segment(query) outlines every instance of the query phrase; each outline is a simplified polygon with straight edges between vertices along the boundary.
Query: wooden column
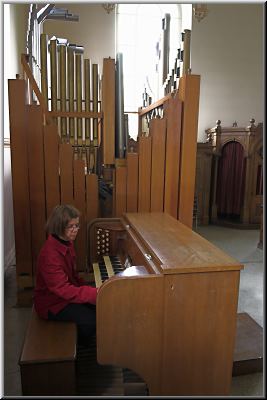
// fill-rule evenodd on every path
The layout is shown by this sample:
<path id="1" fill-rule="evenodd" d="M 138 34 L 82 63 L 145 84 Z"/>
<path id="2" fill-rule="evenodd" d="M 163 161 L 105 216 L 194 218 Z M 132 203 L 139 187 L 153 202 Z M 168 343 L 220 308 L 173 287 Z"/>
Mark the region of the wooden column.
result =
<path id="1" fill-rule="evenodd" d="M 95 174 L 87 174 L 86 177 L 86 211 L 87 225 L 94 219 L 98 217 L 99 210 L 98 193 L 98 176 Z"/>
<path id="2" fill-rule="evenodd" d="M 202 225 L 209 225 L 209 216 L 210 194 L 211 179 L 212 159 L 212 143 L 197 143 L 197 156 L 196 171 L 195 190 L 195 194 L 198 198 L 198 213 L 199 223 Z"/>
<path id="3" fill-rule="evenodd" d="M 152 119 L 150 123 L 150 133 L 152 137 L 152 153 L 151 176 L 151 212 L 156 211 L 162 212 L 164 207 L 164 182 L 165 166 L 166 126 L 166 119 Z"/>
<path id="4" fill-rule="evenodd" d="M 211 222 L 216 222 L 217 220 L 217 205 L 216 198 L 217 182 L 218 168 L 219 158 L 219 154 L 214 154 L 212 162 L 212 171 L 211 198 Z"/>
<path id="5" fill-rule="evenodd" d="M 200 75 L 185 75 L 180 79 L 181 89 L 179 92 L 179 97 L 183 102 L 183 115 L 182 138 L 181 155 L 180 178 L 180 187 L 179 202 L 178 219 L 188 227 L 192 228 L 192 214 L 194 199 L 195 180 L 196 158 L 197 139 L 198 119 L 199 101 L 200 79 Z"/>
<path id="6" fill-rule="evenodd" d="M 127 212 L 137 212 L 138 206 L 138 153 L 128 153 L 127 156 L 127 191 L 126 206 Z"/>
<path id="7" fill-rule="evenodd" d="M 151 173 L 151 137 L 145 137 L 143 136 L 139 138 L 139 181 L 138 204 L 138 212 L 150 212 L 150 207 Z"/>
<path id="8" fill-rule="evenodd" d="M 71 144 L 64 143 L 60 145 L 60 160 L 59 158 L 60 164 L 60 178 L 61 198 L 61 204 L 73 204 L 73 150 Z"/>
<path id="9" fill-rule="evenodd" d="M 81 212 L 80 219 L 80 229 L 77 238 L 75 242 L 75 246 L 77 253 L 77 271 L 84 271 L 86 266 L 86 232 L 87 230 L 86 224 L 85 189 L 85 161 L 78 159 L 79 160 L 74 160 L 73 164 L 74 170 L 74 202 L 75 207 Z"/>
<path id="10" fill-rule="evenodd" d="M 33 273 L 35 274 L 37 259 L 42 246 L 46 239 L 45 229 L 46 217 L 45 194 L 44 162 L 44 149 L 43 145 L 44 141 L 43 136 L 43 115 L 41 107 L 36 105 L 29 105 L 27 108 L 27 120 L 31 122 L 27 125 L 28 141 L 28 156 L 29 178 L 30 202 L 31 236 L 32 245 Z"/>
<path id="11" fill-rule="evenodd" d="M 166 150 L 165 180 L 164 207 L 164 211 L 176 219 L 179 206 L 179 201 L 180 163 L 181 135 L 182 113 L 182 103 L 178 97 L 171 98 L 166 102 L 165 109 L 167 116 Z"/>
<path id="12" fill-rule="evenodd" d="M 53 209 L 56 205 L 60 204 L 59 167 L 59 148 L 60 138 L 57 132 L 57 125 L 53 123 L 49 125 L 44 126 L 44 152 L 45 174 L 45 183 L 46 205 L 46 215 L 48 218 Z"/>
<path id="13" fill-rule="evenodd" d="M 127 170 L 126 166 L 117 166 L 115 170 L 115 216 L 117 217 L 121 217 L 126 210 L 126 190 L 127 174 Z"/>
<path id="14" fill-rule="evenodd" d="M 21 277 L 27 277 L 28 286 L 32 286 L 33 282 L 32 275 L 31 235 L 30 208 L 28 170 L 26 115 L 26 84 L 24 80 L 14 79 L 16 80 L 8 80 L 9 102 L 11 157 L 12 179 L 13 201 L 14 225 L 16 256 L 16 271 L 18 279 Z"/>

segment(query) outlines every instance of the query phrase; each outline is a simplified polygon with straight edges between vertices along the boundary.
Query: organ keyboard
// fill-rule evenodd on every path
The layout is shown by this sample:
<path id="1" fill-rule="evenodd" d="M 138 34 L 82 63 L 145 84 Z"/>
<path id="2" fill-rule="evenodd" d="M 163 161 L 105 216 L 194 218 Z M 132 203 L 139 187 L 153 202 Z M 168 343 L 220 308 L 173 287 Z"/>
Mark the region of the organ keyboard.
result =
<path id="1" fill-rule="evenodd" d="M 118 257 L 115 256 L 111 257 L 105 255 L 101 261 L 97 263 L 93 263 L 93 267 L 96 286 L 97 288 L 101 286 L 104 281 L 113 276 L 123 271 L 124 269 Z"/>
<path id="2" fill-rule="evenodd" d="M 239 280 L 243 265 L 179 222 L 165 213 L 127 213 L 120 219 L 96 219 L 89 227 L 89 256 L 92 264 L 106 265 L 110 268 L 109 260 L 115 257 L 122 266 L 131 265 L 110 277 L 107 271 L 105 282 L 101 280 L 97 300 L 97 359 L 100 364 L 115 365 L 131 369 L 145 380 L 151 396 L 171 396 L 228 395 L 231 383 L 236 326 Z M 99 233 L 104 231 L 103 239 Z"/>

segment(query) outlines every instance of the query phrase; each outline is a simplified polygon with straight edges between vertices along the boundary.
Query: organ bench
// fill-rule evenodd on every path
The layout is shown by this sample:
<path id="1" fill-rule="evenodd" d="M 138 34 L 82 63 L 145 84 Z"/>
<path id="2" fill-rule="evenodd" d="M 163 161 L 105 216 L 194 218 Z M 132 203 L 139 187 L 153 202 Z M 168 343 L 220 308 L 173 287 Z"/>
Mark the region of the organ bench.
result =
<path id="1" fill-rule="evenodd" d="M 60 322 L 44 320 L 39 317 L 32 306 L 32 312 L 25 336 L 22 351 L 19 360 L 21 378 L 22 392 L 23 396 L 53 396 L 76 395 L 76 390 L 75 366 L 76 356 L 76 328 L 75 323 L 69 322 Z"/>

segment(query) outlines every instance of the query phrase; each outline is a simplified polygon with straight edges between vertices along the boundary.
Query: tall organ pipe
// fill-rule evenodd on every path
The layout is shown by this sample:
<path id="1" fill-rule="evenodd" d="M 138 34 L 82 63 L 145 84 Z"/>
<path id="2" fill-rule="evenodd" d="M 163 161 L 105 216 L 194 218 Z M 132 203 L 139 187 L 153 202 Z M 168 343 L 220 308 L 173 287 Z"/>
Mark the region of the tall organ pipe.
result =
<path id="1" fill-rule="evenodd" d="M 67 49 L 68 69 L 68 92 L 69 106 L 69 110 L 70 112 L 74 112 L 74 48 L 70 46 L 69 45 Z M 69 134 L 71 143 L 74 144 L 75 128 L 74 122 L 74 118 L 72 117 L 70 118 L 69 119 Z"/>
<path id="2" fill-rule="evenodd" d="M 60 45 L 59 47 L 60 59 L 60 110 L 64 112 L 66 111 L 66 45 Z M 62 137 L 66 138 L 67 134 L 67 122 L 66 117 L 62 117 L 61 120 L 61 137 Z"/>
<path id="3" fill-rule="evenodd" d="M 47 107 L 48 109 L 48 76 L 47 61 L 48 41 L 48 35 L 42 33 L 40 38 L 41 50 L 41 87 L 42 93 Z"/>
<path id="4" fill-rule="evenodd" d="M 115 128 L 116 126 L 115 133 L 116 131 L 115 138 L 115 154 L 116 158 L 125 158 L 126 142 L 125 126 L 124 109 L 124 96 L 123 73 L 123 57 L 122 53 L 118 53 L 116 59 L 116 64 L 115 85 L 116 89 L 115 114 Z"/>
<path id="5" fill-rule="evenodd" d="M 79 52 L 75 54 L 76 84 L 76 108 L 77 112 L 81 112 L 82 110 L 82 56 Z M 81 118 L 77 118 L 77 136 L 78 144 L 81 145 L 82 143 L 82 120 Z"/>
<path id="6" fill-rule="evenodd" d="M 99 87 L 98 74 L 98 64 L 92 64 L 92 70 L 93 90 L 93 112 L 98 112 L 98 91 Z M 98 120 L 99 119 L 95 118 L 93 120 L 93 142 L 94 146 L 97 146 L 98 144 Z"/>
<path id="7" fill-rule="evenodd" d="M 90 105 L 91 91 L 91 84 L 90 80 L 91 74 L 91 63 L 90 59 L 84 59 L 84 82 L 85 102 L 85 110 L 89 113 L 91 109 Z M 86 118 L 85 121 L 85 134 L 86 144 L 90 144 L 91 134 L 91 123 L 90 118 Z"/>
<path id="8" fill-rule="evenodd" d="M 55 39 L 51 39 L 50 42 L 50 52 L 51 72 L 51 110 L 53 111 L 57 111 L 57 40 Z"/>

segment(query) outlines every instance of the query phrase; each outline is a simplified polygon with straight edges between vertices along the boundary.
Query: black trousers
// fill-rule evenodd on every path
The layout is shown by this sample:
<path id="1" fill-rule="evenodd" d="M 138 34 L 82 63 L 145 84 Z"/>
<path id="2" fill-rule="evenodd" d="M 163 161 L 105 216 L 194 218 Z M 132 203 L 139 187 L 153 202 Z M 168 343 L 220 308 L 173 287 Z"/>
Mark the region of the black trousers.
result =
<path id="1" fill-rule="evenodd" d="M 96 306 L 91 304 L 83 304 L 71 303 L 68 305 L 58 313 L 54 315 L 50 310 L 48 313 L 48 319 L 56 321 L 70 321 L 75 322 L 77 326 L 78 342 L 79 345 L 87 346 L 89 344 L 91 337 L 95 335 L 96 331 Z"/>

